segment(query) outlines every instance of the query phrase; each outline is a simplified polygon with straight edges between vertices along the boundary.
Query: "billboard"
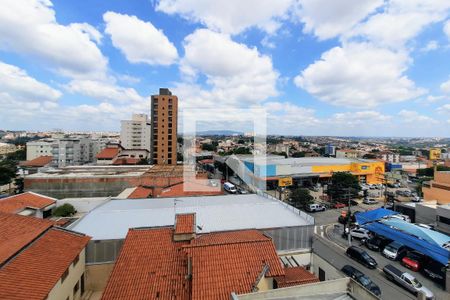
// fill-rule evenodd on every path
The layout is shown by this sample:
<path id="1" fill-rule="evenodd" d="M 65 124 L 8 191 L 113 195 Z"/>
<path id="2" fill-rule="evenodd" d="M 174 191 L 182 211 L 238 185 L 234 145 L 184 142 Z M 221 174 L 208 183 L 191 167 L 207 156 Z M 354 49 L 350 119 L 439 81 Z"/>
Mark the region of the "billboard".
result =
<path id="1" fill-rule="evenodd" d="M 437 148 L 431 148 L 429 152 L 429 159 L 432 160 L 436 160 L 440 159 L 441 153 L 441 149 Z"/>
<path id="2" fill-rule="evenodd" d="M 282 178 L 279 178 L 278 181 L 278 186 L 282 187 L 291 186 L 293 183 L 292 177 L 286 177 Z"/>

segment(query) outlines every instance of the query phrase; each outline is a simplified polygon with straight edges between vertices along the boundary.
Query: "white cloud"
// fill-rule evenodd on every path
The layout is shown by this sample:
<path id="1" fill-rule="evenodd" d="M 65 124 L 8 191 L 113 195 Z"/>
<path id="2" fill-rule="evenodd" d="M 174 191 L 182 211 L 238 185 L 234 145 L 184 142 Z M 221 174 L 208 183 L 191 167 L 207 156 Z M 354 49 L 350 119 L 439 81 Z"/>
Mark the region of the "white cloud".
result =
<path id="1" fill-rule="evenodd" d="M 322 40 L 338 36 L 346 32 L 359 22 L 365 18 L 377 8 L 383 4 L 383 0 L 342 0 L 338 1 L 320 0 L 299 0 L 299 6 L 297 14 L 301 21 L 305 24 L 303 30 L 304 33 L 312 33 Z"/>
<path id="2" fill-rule="evenodd" d="M 351 112 L 337 113 L 335 114 L 327 121 L 334 126 L 337 125 L 343 125 L 351 127 L 364 125 L 371 124 L 377 124 L 387 122 L 393 118 L 391 116 L 383 114 L 377 111 L 369 110 L 364 111 Z"/>
<path id="3" fill-rule="evenodd" d="M 424 122 L 429 124 L 432 123 L 436 123 L 438 122 L 434 119 L 430 117 L 423 115 L 422 115 L 415 111 L 407 110 L 401 110 L 398 114 L 403 122 L 410 123 Z"/>
<path id="4" fill-rule="evenodd" d="M 440 85 L 440 87 L 441 91 L 445 93 L 450 95 L 450 80 L 449 80 L 445 82 Z"/>
<path id="5" fill-rule="evenodd" d="M 446 35 L 447 35 L 448 39 L 450 39 L 450 20 L 448 20 L 445 24 L 443 30 Z"/>
<path id="6" fill-rule="evenodd" d="M 61 92 L 51 87 L 44 83 L 38 81 L 34 78 L 29 76 L 26 71 L 21 69 L 16 66 L 4 63 L 0 61 L 0 91 L 3 95 L 7 95 L 19 103 L 22 102 L 41 102 L 41 103 L 57 101 L 62 95 Z"/>
<path id="7" fill-rule="evenodd" d="M 442 106 L 437 109 L 438 112 L 442 113 L 446 113 L 450 114 L 450 104 L 446 104 Z"/>
<path id="8" fill-rule="evenodd" d="M 376 14 L 371 16 L 367 21 L 360 24 L 351 31 L 345 34 L 345 38 L 360 37 L 364 38 L 381 46 L 385 46 L 393 48 L 401 48 L 409 41 L 415 37 L 425 29 L 428 25 L 442 21 L 448 14 L 450 7 L 450 1 L 434 0 L 425 1 L 421 0 L 391 0 L 386 2 L 383 10 Z"/>
<path id="9" fill-rule="evenodd" d="M 446 98 L 446 97 L 442 95 L 438 96 L 428 95 L 425 100 L 426 100 L 426 102 L 432 103 L 437 102 Z"/>
<path id="10" fill-rule="evenodd" d="M 414 83 L 404 74 L 409 63 L 409 57 L 404 52 L 396 52 L 381 48 L 365 43 L 350 43 L 340 47 L 336 47 L 322 54 L 321 59 L 310 65 L 295 78 L 296 85 L 323 101 L 336 105 L 341 105 L 354 108 L 359 107 L 371 108 L 384 103 L 404 101 L 415 98 L 425 93 L 423 89 L 417 88 Z"/>
<path id="11" fill-rule="evenodd" d="M 294 0 L 247 0 L 243 1 L 239 0 L 217 0 L 213 1 L 207 0 L 160 0 L 156 6 L 156 10 L 169 14 L 178 14 L 191 21 L 201 23 L 213 30 L 233 34 L 237 34 L 248 28 L 255 26 L 267 32 L 272 33 L 276 31 L 280 25 L 279 19 L 284 18 L 289 8 Z"/>
<path id="12" fill-rule="evenodd" d="M 420 50 L 423 52 L 427 52 L 431 51 L 436 50 L 439 48 L 439 45 L 437 41 L 433 40 L 431 41 L 430 41 L 426 44 L 427 45 Z"/>
<path id="13" fill-rule="evenodd" d="M 0 16 L 0 49 L 16 52 L 33 58 L 33 62 L 43 63 L 49 68 L 69 77 L 104 77 L 108 61 L 102 54 L 96 44 L 100 41 L 101 35 L 96 29 L 86 23 L 80 24 L 76 23 L 65 25 L 57 23 L 51 1 L 45 0 L 4 0 L 1 5 Z"/>
<path id="14" fill-rule="evenodd" d="M 218 33 L 205 29 L 200 29 L 185 38 L 184 43 L 185 51 L 185 55 L 181 61 L 181 71 L 188 76 L 195 76 L 200 73 L 205 75 L 207 79 L 207 83 L 212 87 L 211 91 L 206 92 L 213 102 L 232 103 L 242 105 L 253 102 L 253 103 L 261 101 L 271 96 L 277 95 L 276 84 L 278 78 L 278 74 L 273 68 L 271 59 L 267 56 L 260 54 L 256 48 L 248 48 L 246 45 L 234 42 L 228 35 Z"/>
<path id="15" fill-rule="evenodd" d="M 110 35 L 114 46 L 119 49 L 126 57 L 129 62 L 134 63 L 145 63 L 151 65 L 169 65 L 175 62 L 178 57 L 177 51 L 175 47 L 164 34 L 162 30 L 158 30 L 152 23 L 143 21 L 134 16 L 116 13 L 111 11 L 104 13 L 103 18 L 106 23 L 106 27 L 105 32 Z"/>
<path id="16" fill-rule="evenodd" d="M 140 102 L 145 101 L 145 98 L 141 96 L 137 93 L 135 89 L 131 88 L 127 88 L 115 85 L 110 83 L 98 81 L 88 80 L 73 80 L 64 87 L 70 92 L 73 93 L 77 93 L 103 101 L 114 101 L 122 103 L 133 102 Z"/>

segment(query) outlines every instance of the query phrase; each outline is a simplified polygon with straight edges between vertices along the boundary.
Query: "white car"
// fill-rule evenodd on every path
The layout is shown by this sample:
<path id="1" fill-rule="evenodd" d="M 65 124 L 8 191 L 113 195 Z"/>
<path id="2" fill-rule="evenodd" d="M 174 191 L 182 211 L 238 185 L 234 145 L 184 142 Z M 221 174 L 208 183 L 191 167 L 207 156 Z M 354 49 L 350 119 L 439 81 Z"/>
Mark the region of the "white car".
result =
<path id="1" fill-rule="evenodd" d="M 371 236 L 369 236 L 370 231 L 366 229 L 362 228 L 356 228 L 358 229 L 354 229 L 350 230 L 350 233 L 351 237 L 359 239 L 367 239 Z"/>
<path id="2" fill-rule="evenodd" d="M 372 198 L 365 198 L 363 201 L 364 204 L 369 204 L 369 205 L 373 204 L 377 204 L 378 202 L 378 201 Z"/>

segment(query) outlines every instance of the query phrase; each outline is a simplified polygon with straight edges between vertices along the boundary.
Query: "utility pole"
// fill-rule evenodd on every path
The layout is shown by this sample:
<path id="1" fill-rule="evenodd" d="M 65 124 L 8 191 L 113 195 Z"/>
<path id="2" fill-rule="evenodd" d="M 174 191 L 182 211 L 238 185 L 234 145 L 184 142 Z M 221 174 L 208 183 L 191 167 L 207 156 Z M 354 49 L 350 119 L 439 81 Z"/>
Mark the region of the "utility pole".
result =
<path id="1" fill-rule="evenodd" d="M 350 210 L 351 202 L 350 190 L 349 188 L 347 189 L 348 205 L 347 221 L 348 225 L 348 243 L 350 247 L 352 245 L 351 242 L 350 226 L 351 220 L 351 208 Z"/>

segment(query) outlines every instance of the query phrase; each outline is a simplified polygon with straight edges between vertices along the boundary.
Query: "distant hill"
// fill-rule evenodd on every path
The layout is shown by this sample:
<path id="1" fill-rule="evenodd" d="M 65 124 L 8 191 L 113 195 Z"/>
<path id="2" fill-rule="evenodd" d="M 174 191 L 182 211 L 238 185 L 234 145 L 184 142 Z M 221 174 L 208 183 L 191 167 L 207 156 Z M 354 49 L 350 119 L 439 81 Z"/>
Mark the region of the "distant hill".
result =
<path id="1" fill-rule="evenodd" d="M 213 135 L 222 136 L 226 136 L 239 135 L 243 135 L 243 133 L 241 132 L 229 130 L 210 130 L 206 131 L 201 131 L 197 132 L 197 135 L 200 136 L 215 136 Z"/>

